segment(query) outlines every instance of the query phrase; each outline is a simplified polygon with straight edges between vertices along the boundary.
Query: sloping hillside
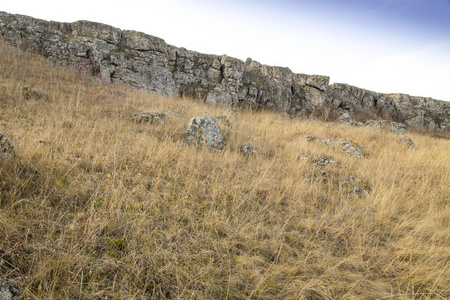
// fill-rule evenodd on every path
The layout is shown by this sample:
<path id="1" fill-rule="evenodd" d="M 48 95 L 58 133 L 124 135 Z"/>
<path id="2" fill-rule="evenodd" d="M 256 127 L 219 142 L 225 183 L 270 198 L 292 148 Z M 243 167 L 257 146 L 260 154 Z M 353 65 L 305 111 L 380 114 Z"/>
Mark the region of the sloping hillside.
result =
<path id="1" fill-rule="evenodd" d="M 50 64 L 41 58 L 0 44 L 0 130 L 14 147 L 14 155 L 0 157 L 0 294 L 29 299 L 446 299 L 450 297 L 450 209 L 449 205 L 450 183 L 449 139 L 409 133 L 415 148 L 399 141 L 405 137 L 382 129 L 331 124 L 315 120 L 285 118 L 269 112 L 231 111 L 187 98 L 171 99 L 121 88 L 91 83 L 83 76 Z M 225 114 L 232 126 L 219 122 L 225 141 L 222 151 L 185 142 L 185 132 L 191 117 L 204 115 L 215 116 Z M 135 123 L 132 115 L 146 111 L 166 114 L 164 122 Z M 245 154 L 240 151 L 242 143 L 249 143 L 258 150 L 256 154 Z"/>

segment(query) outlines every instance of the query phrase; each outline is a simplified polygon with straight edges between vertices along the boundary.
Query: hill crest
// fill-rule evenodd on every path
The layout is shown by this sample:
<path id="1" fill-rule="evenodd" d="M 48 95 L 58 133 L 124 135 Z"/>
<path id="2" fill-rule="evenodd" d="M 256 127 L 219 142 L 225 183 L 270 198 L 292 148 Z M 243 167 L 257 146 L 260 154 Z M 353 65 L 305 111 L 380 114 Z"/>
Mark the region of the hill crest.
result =
<path id="1" fill-rule="evenodd" d="M 64 23 L 40 20 L 28 16 L 16 15 L 0 12 L 0 36 L 10 44 L 42 54 L 50 60 L 70 67 L 87 74 L 99 77 L 103 82 L 115 84 L 126 84 L 167 96 L 177 97 L 185 95 L 203 99 L 207 103 L 236 107 L 263 108 L 271 108 L 285 112 L 292 116 L 301 115 L 308 115 L 318 110 L 328 109 L 341 114 L 347 111 L 360 121 L 377 118 L 399 121 L 411 126 L 433 130 L 450 131 L 450 105 L 446 102 L 424 97 L 419 97 L 402 94 L 383 94 L 340 83 L 329 84 L 329 76 L 298 74 L 294 73 L 288 68 L 263 65 L 251 59 L 244 61 L 224 55 L 203 54 L 166 44 L 163 39 L 132 30 L 122 30 L 108 25 L 87 21 L 78 21 L 71 23 Z"/>

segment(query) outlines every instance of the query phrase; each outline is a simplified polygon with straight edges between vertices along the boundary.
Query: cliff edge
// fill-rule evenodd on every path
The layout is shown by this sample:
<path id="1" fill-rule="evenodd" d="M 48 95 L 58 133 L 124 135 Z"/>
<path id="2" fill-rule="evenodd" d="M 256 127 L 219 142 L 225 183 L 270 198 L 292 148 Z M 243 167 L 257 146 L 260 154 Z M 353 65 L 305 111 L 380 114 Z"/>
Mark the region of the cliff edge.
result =
<path id="1" fill-rule="evenodd" d="M 336 83 L 329 85 L 329 77 L 316 75 L 296 74 L 287 68 L 263 65 L 250 59 L 244 61 L 224 55 L 214 55 L 204 54 L 169 45 L 162 39 L 144 33 L 128 30 L 121 30 L 108 25 L 86 21 L 67 23 L 40 20 L 31 17 L 0 12 L 0 37 L 12 45 L 41 54 L 50 60 L 87 74 L 97 76 L 106 83 L 129 84 L 134 87 L 174 97 L 186 95 L 203 99 L 209 103 L 230 106 L 261 108 L 265 107 L 277 109 L 293 115 L 309 115 L 313 110 L 327 107 L 338 112 L 349 112 L 353 114 L 373 118 L 378 117 L 399 121 L 412 126 L 450 132 L 450 104 L 446 102 L 424 97 L 417 97 L 404 94 L 387 94 L 370 91 L 346 84 Z"/>

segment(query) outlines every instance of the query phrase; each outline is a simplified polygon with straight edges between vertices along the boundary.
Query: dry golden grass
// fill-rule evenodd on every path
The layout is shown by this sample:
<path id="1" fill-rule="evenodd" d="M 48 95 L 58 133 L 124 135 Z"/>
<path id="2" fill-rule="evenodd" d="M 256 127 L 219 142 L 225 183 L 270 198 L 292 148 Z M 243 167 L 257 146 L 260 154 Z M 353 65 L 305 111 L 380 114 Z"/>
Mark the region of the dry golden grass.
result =
<path id="1" fill-rule="evenodd" d="M 11 48 L 0 45 L 0 130 L 16 147 L 16 159 L 0 161 L 0 248 L 13 260 L 22 279 L 18 284 L 25 299 L 448 299 L 450 295 L 450 209 L 449 205 L 450 183 L 449 140 L 413 133 L 408 134 L 417 146 L 411 150 L 398 142 L 399 136 L 387 132 L 307 120 L 278 118 L 273 113 L 241 111 L 232 115 L 224 108 L 209 106 L 191 99 L 170 99 L 117 87 L 91 84 L 83 77 L 28 54 L 14 54 Z M 227 142 L 223 151 L 213 151 L 184 144 L 183 135 L 190 118 L 203 114 L 215 115 L 227 113 L 234 127 L 221 126 Z M 352 157 L 319 143 L 305 140 L 310 133 L 320 138 L 351 139 L 363 145 L 364 158 Z M 162 124 L 153 125 L 136 123 L 131 120 L 132 114 L 146 110 L 167 113 L 171 110 L 177 113 Z M 368 182 L 373 188 L 368 197 L 350 192 L 346 180 L 349 174 Z M 333 166 L 317 167 L 307 160 L 299 159 L 303 155 L 327 155 L 339 163 Z M 254 157 L 239 153 L 239 144 L 249 142 L 260 151 Z M 21 89 L 25 86 L 42 93 L 43 97 L 24 99 Z M 329 171 L 333 178 L 323 177 L 313 170 Z"/>

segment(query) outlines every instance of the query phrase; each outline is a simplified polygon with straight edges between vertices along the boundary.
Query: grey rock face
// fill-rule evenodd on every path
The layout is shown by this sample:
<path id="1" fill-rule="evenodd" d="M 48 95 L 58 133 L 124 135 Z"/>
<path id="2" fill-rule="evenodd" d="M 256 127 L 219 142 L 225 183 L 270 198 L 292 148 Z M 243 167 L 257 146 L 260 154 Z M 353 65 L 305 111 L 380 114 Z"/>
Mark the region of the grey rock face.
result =
<path id="1" fill-rule="evenodd" d="M 219 150 L 223 149 L 224 143 L 223 137 L 218 123 L 208 116 L 204 115 L 204 116 L 195 117 L 191 119 L 185 134 L 186 140 L 193 143 L 198 146 L 204 144 L 210 147 L 210 148 Z"/>
<path id="2" fill-rule="evenodd" d="M 327 92 L 327 104 L 336 109 L 341 109 L 345 111 L 352 112 L 370 112 L 374 113 L 375 105 L 376 107 L 378 99 L 382 95 L 377 93 L 346 84 L 338 83 L 334 83 L 328 87 Z"/>
<path id="3" fill-rule="evenodd" d="M 365 124 L 368 128 L 384 130 L 388 130 L 393 133 L 399 134 L 403 134 L 408 131 L 408 128 L 406 124 L 391 121 L 381 120 L 368 120 Z"/>
<path id="4" fill-rule="evenodd" d="M 408 125 L 418 127 L 425 127 L 438 130 L 446 131 L 450 131 L 450 103 L 429 98 L 411 96 L 403 94 L 384 94 L 370 91 L 346 84 L 334 83 L 327 88 L 326 93 L 326 104 L 335 109 L 357 113 L 368 116 L 377 116 L 393 120 L 399 120 Z"/>
<path id="5" fill-rule="evenodd" d="M 0 159 L 4 158 L 8 159 L 14 157 L 15 151 L 14 152 L 14 147 L 9 140 L 5 137 L 4 137 L 3 133 L 0 132 Z"/>
<path id="6" fill-rule="evenodd" d="M 391 122 L 391 126 L 390 131 L 391 132 L 398 134 L 404 134 L 407 130 L 407 126 L 405 124 L 396 122 Z"/>
<path id="7" fill-rule="evenodd" d="M 342 123 L 352 126 L 357 126 L 360 124 L 357 121 L 350 117 L 351 116 L 347 113 L 343 113 L 339 118 L 339 122 Z"/>
<path id="8" fill-rule="evenodd" d="M 238 107 L 265 108 L 273 108 L 292 115 L 307 115 L 317 108 L 329 107 L 339 112 L 357 113 L 372 118 L 380 117 L 403 122 L 408 125 L 450 132 L 450 103 L 422 97 L 414 97 L 402 94 L 383 94 L 340 83 L 329 84 L 329 77 L 316 75 L 296 74 L 287 68 L 268 66 L 249 59 L 244 62 L 228 56 L 208 55 L 168 45 L 162 39 L 146 34 L 129 30 L 121 30 L 107 25 L 86 21 L 79 21 L 72 23 L 49 22 L 24 16 L 0 12 L 0 37 L 10 44 L 42 54 L 50 60 L 75 69 L 89 76 L 95 76 L 105 83 L 128 84 L 135 88 L 140 88 L 167 96 L 176 97 L 185 95 L 200 98 L 210 104 Z"/>
<path id="9" fill-rule="evenodd" d="M 312 109 L 321 105 L 325 102 L 324 91 L 328 87 L 329 77 L 324 76 L 300 74 L 294 74 L 290 69 L 286 68 L 263 65 L 248 58 L 245 63 L 242 81 L 242 86 L 239 93 L 239 105 L 257 108 L 264 107 L 275 108 L 291 114 L 302 114 L 311 112 Z"/>

